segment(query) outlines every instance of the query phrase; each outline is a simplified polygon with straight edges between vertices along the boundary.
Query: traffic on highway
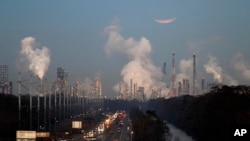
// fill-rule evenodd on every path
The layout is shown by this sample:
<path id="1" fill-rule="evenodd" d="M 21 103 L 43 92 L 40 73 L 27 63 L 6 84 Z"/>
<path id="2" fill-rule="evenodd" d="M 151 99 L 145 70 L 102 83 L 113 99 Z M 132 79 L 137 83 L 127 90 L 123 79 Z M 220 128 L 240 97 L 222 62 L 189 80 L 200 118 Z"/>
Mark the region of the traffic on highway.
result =
<path id="1" fill-rule="evenodd" d="M 106 116 L 107 118 L 96 127 L 90 131 L 88 132 L 83 134 L 83 140 L 86 141 L 125 141 L 129 141 L 132 139 L 132 135 L 131 124 L 129 119 L 125 111 L 122 111 L 120 110 L 113 114 L 107 114 Z"/>

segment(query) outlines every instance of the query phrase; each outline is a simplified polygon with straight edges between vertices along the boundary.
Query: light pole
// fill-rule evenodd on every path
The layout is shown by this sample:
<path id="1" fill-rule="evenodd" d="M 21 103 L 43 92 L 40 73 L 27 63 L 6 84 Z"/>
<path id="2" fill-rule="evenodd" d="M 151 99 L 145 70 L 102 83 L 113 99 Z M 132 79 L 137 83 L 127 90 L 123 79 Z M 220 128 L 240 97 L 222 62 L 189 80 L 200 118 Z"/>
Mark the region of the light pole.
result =
<path id="1" fill-rule="evenodd" d="M 40 89 L 37 94 L 37 131 L 41 130 L 40 129 L 40 117 L 39 119 L 40 115 L 40 95 L 42 95 L 43 91 L 43 85 L 42 87 L 43 83 L 42 81 L 43 81 L 41 77 L 41 79 L 39 78 L 40 83 L 39 88 Z"/>
<path id="2" fill-rule="evenodd" d="M 32 105 L 33 107 L 32 102 L 32 87 L 33 83 L 32 78 L 32 74 L 30 77 L 30 90 L 29 94 L 30 102 L 30 130 L 32 130 Z"/>
<path id="3" fill-rule="evenodd" d="M 48 115 L 49 119 L 48 123 L 49 121 L 49 133 L 51 131 L 50 126 L 51 128 L 51 101 L 52 87 L 52 83 L 50 88 L 49 95 L 49 117 Z"/>
<path id="4" fill-rule="evenodd" d="M 133 131 L 131 131 L 131 141 L 133 141 Z"/>
<path id="5" fill-rule="evenodd" d="M 56 91 L 56 87 L 54 90 L 54 113 L 55 119 L 54 117 L 55 123 L 55 133 L 56 131 L 56 123 L 57 109 L 57 100 Z"/>
<path id="6" fill-rule="evenodd" d="M 21 91 L 21 86 L 25 88 L 25 89 L 29 91 L 29 88 L 25 87 L 22 83 L 22 82 L 27 81 L 29 80 L 21 80 L 21 72 L 18 72 L 18 82 L 17 80 L 18 86 L 18 114 L 19 112 L 18 117 L 18 126 L 20 130 L 22 127 L 22 122 L 21 124 L 22 120 L 21 122 L 22 109 L 21 111 L 22 107 L 22 103 L 21 105 L 22 102 L 21 97 L 22 96 Z"/>
<path id="7" fill-rule="evenodd" d="M 19 76 L 18 83 L 19 84 L 18 87 L 18 98 L 19 112 L 19 127 L 20 129 L 21 121 L 21 72 L 19 72 L 18 75 Z"/>

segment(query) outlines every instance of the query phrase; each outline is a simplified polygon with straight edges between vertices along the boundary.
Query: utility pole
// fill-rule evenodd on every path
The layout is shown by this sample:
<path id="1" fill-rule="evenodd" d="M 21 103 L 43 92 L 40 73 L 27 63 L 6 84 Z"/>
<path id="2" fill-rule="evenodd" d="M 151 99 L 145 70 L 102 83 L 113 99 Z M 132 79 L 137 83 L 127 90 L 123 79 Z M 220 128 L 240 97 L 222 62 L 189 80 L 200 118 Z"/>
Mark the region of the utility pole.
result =
<path id="1" fill-rule="evenodd" d="M 33 82 L 32 79 L 32 75 L 29 77 L 31 77 L 30 80 L 30 90 L 29 94 L 30 102 L 30 130 L 32 130 L 32 120 L 33 122 L 32 117 L 32 105 L 33 107 L 32 102 L 32 90 L 33 90 L 32 86 Z"/>
<path id="2" fill-rule="evenodd" d="M 19 119 L 18 117 L 19 123 L 19 128 L 21 128 L 21 72 L 19 72 L 18 75 L 19 76 L 18 81 L 18 85 L 19 83 L 18 88 L 18 98 L 19 112 Z"/>

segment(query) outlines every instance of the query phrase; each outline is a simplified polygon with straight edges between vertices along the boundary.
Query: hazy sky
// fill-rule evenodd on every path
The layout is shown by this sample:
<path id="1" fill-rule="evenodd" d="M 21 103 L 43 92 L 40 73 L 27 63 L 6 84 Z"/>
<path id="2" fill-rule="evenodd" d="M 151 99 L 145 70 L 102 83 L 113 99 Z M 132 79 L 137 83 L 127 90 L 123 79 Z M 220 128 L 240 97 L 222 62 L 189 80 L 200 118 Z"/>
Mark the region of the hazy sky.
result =
<path id="1" fill-rule="evenodd" d="M 51 62 L 45 76 L 51 81 L 56 79 L 56 68 L 61 67 L 69 71 L 71 83 L 78 79 L 83 81 L 87 78 L 92 79 L 97 75 L 101 78 L 103 85 L 103 94 L 107 96 L 114 96 L 113 86 L 123 79 L 121 73 L 124 68 L 131 60 L 130 55 L 125 51 L 120 52 L 112 51 L 107 55 L 107 46 L 109 40 L 113 34 L 106 33 L 105 30 L 111 26 L 116 27 L 115 32 L 125 40 L 133 38 L 133 42 L 140 42 L 142 38 L 146 39 L 151 50 L 147 56 L 154 68 L 162 68 L 163 62 L 167 62 L 167 73 L 170 73 L 171 55 L 174 51 L 176 55 L 176 74 L 182 73 L 186 73 L 188 61 L 194 53 L 197 55 L 197 71 L 198 79 L 205 78 L 215 81 L 226 83 L 233 82 L 240 84 L 246 84 L 250 79 L 250 58 L 249 54 L 250 50 L 250 8 L 249 10 L 250 1 L 244 0 L 215 0 L 203 1 L 191 0 L 187 1 L 173 0 L 162 0 L 154 1 L 150 0 L 124 1 L 110 0 L 106 1 L 102 0 L 56 0 L 52 1 L 46 0 L 37 1 L 27 0 L 1 0 L 0 5 L 0 64 L 6 64 L 9 68 L 9 79 L 15 83 L 18 79 L 17 74 L 20 70 L 18 65 L 21 48 L 21 41 L 25 38 L 30 36 L 36 39 L 37 48 L 47 47 L 52 55 L 50 56 Z M 156 23 L 156 19 L 160 20 L 169 19 L 173 20 L 169 23 Z M 220 74 L 222 81 L 215 77 L 215 72 Z M 214 68 L 206 71 L 204 65 Z"/>

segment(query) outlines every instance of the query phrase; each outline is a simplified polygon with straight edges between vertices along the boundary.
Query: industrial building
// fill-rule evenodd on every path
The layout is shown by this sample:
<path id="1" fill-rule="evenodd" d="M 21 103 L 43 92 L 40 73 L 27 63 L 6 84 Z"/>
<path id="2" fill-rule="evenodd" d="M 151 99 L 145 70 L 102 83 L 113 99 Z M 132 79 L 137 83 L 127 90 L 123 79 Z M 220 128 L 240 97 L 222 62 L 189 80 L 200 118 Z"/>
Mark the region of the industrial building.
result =
<path id="1" fill-rule="evenodd" d="M 172 97 L 177 96 L 176 85 L 175 87 L 176 80 L 175 65 L 175 53 L 172 53 L 172 67 L 171 82 L 171 87 L 169 88 L 171 88 L 170 92 L 170 96 Z"/>
<path id="2" fill-rule="evenodd" d="M 127 100 L 131 100 L 136 99 L 140 101 L 145 101 L 145 88 L 142 86 L 138 86 L 137 83 L 133 83 L 133 79 L 130 79 L 130 85 L 124 83 L 123 86 L 120 81 L 119 86 L 119 93 L 117 98 L 120 99 Z"/>
<path id="3" fill-rule="evenodd" d="M 89 93 L 92 97 L 101 98 L 102 96 L 102 83 L 99 77 L 96 77 L 95 81 L 91 84 L 90 85 L 89 89 Z"/>
<path id="4" fill-rule="evenodd" d="M 0 65 L 0 93 L 3 94 L 12 94 L 13 85 L 11 81 L 8 80 L 8 66 L 6 65 Z"/>
<path id="5" fill-rule="evenodd" d="M 64 69 L 60 67 L 58 67 L 57 70 L 57 79 L 56 83 L 57 87 L 57 91 L 61 93 L 61 92 L 65 91 L 66 87 L 68 83 L 68 72 Z"/>

